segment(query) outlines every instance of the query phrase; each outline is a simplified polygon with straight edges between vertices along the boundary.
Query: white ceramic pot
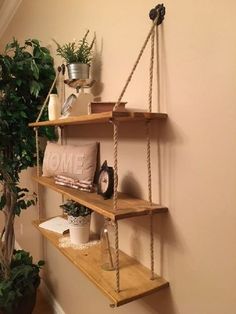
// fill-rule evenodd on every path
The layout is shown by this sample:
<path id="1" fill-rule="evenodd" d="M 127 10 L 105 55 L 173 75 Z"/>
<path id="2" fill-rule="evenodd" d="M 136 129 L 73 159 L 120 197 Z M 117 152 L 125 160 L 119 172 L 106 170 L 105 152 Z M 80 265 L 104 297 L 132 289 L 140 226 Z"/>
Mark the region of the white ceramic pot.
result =
<path id="1" fill-rule="evenodd" d="M 80 216 L 78 217 L 68 216 L 68 220 L 70 233 L 70 237 L 71 243 L 76 244 L 83 244 L 89 242 L 90 228 L 91 215 L 87 215 L 86 217 L 82 217 Z"/>

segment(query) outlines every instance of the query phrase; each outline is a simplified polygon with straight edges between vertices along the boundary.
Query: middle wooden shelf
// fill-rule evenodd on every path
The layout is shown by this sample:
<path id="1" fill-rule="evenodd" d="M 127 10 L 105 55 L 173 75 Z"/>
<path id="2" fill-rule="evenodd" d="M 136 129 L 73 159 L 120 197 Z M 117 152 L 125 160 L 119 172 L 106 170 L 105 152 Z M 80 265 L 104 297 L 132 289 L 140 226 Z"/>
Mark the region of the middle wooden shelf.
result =
<path id="1" fill-rule="evenodd" d="M 104 216 L 113 220 L 118 220 L 131 217 L 146 215 L 152 212 L 153 214 L 164 213 L 168 211 L 167 207 L 155 204 L 154 203 L 151 207 L 147 201 L 136 198 L 124 193 L 118 193 L 118 206 L 117 210 L 113 210 L 113 199 L 104 200 L 101 196 L 96 193 L 91 193 L 85 192 L 70 188 L 61 186 L 56 184 L 55 183 L 53 178 L 44 177 L 40 177 L 33 177 L 33 179 L 41 185 L 51 189 L 77 202 L 88 207 L 98 213 Z"/>

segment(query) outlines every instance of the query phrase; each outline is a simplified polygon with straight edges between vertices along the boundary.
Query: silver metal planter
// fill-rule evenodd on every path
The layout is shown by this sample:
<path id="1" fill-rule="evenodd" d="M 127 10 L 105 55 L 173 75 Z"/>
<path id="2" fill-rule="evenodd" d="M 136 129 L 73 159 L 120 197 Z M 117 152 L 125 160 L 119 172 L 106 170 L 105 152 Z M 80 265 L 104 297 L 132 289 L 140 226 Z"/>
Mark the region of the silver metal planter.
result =
<path id="1" fill-rule="evenodd" d="M 78 63 L 72 63 L 67 65 L 68 73 L 69 80 L 76 79 L 88 79 L 89 77 L 89 66 L 88 64 Z"/>

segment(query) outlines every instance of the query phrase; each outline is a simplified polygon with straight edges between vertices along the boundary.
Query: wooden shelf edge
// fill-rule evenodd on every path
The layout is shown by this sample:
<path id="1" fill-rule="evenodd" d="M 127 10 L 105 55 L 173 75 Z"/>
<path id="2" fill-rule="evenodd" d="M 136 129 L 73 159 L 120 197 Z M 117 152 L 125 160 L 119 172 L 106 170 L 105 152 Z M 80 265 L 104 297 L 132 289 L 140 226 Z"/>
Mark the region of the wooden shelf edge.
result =
<path id="1" fill-rule="evenodd" d="M 120 251 L 121 264 L 128 261 L 126 266 L 120 269 L 121 283 L 121 289 L 120 293 L 115 292 L 114 285 L 109 285 L 109 283 L 115 279 L 114 272 L 107 271 L 103 272 L 97 262 L 91 268 L 91 265 L 86 265 L 84 261 L 89 254 L 98 256 L 97 247 L 92 254 L 90 247 L 87 252 L 83 254 L 80 250 L 76 250 L 71 248 L 60 248 L 58 244 L 59 238 L 64 236 L 56 233 L 39 227 L 40 221 L 35 219 L 32 223 L 47 240 L 68 259 L 94 284 L 95 284 L 104 295 L 109 298 L 112 304 L 110 305 L 117 307 L 128 303 L 154 293 L 169 286 L 169 283 L 164 279 L 156 275 L 155 280 L 150 280 L 148 276 L 149 270 L 135 260 L 124 253 Z M 133 288 L 135 287 L 122 289 L 122 284 L 125 285 L 124 280 L 126 279 L 121 276 L 127 277 L 127 272 L 132 279 L 139 283 L 143 282 L 138 289 Z M 143 276 L 147 277 L 144 282 Z M 139 274 L 141 278 L 136 278 Z M 130 271 L 128 268 L 130 263 Z M 133 271 L 133 276 L 130 275 Z M 105 274 L 104 276 L 99 273 Z M 134 267 L 132 264 L 133 261 Z"/>
<path id="2" fill-rule="evenodd" d="M 104 216 L 113 220 L 119 220 L 134 217 L 142 216 L 147 215 L 151 213 L 156 214 L 160 214 L 168 212 L 168 208 L 160 205 L 154 204 L 150 207 L 147 201 L 135 198 L 123 193 L 118 193 L 118 208 L 115 212 L 113 209 L 113 200 L 103 200 L 101 196 L 100 196 L 95 193 L 91 193 L 79 191 L 71 188 L 65 187 L 55 184 L 53 178 L 43 177 L 34 177 L 32 179 L 41 185 L 51 189 L 90 208 L 96 212 Z"/>
<path id="3" fill-rule="evenodd" d="M 111 120 L 128 121 L 144 120 L 146 119 L 150 120 L 157 119 L 165 119 L 169 116 L 165 113 L 142 112 L 122 111 L 114 111 L 116 112 L 111 111 L 111 112 L 96 113 L 88 115 L 84 115 L 72 116 L 67 118 L 50 121 L 44 121 L 28 123 L 30 127 L 51 126 L 59 126 L 74 125 L 94 123 L 106 123 Z"/>
<path id="4" fill-rule="evenodd" d="M 162 282 L 159 287 L 157 287 L 139 295 L 133 296 L 135 297 L 128 298 L 124 300 L 118 301 L 116 300 L 114 303 L 115 306 L 118 307 L 126 304 L 139 299 L 152 294 L 157 292 L 161 290 L 169 287 L 170 286 L 169 282 L 166 281 L 165 283 Z M 162 279 L 164 278 L 159 277 L 157 278 L 153 279 L 158 281 L 158 279 L 164 280 Z"/>

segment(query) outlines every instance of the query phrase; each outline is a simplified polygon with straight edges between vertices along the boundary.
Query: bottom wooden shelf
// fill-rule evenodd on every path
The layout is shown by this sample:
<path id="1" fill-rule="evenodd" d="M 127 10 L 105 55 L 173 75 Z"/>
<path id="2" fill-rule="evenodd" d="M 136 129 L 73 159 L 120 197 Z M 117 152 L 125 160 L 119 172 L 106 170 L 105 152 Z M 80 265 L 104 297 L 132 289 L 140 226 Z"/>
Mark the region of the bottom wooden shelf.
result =
<path id="1" fill-rule="evenodd" d="M 158 276 L 153 280 L 150 280 L 150 270 L 143 266 L 136 260 L 130 257 L 126 254 L 120 251 L 120 286 L 121 290 L 118 294 L 115 290 L 115 271 L 104 271 L 100 266 L 100 246 L 96 245 L 84 250 L 76 250 L 72 248 L 63 248 L 59 247 L 59 239 L 63 236 L 39 227 L 40 221 L 38 220 L 33 222 L 34 226 L 40 231 L 42 235 L 46 238 L 78 268 L 111 300 L 113 306 L 119 306 L 153 293 L 165 287 L 169 286 L 169 282 Z"/>

